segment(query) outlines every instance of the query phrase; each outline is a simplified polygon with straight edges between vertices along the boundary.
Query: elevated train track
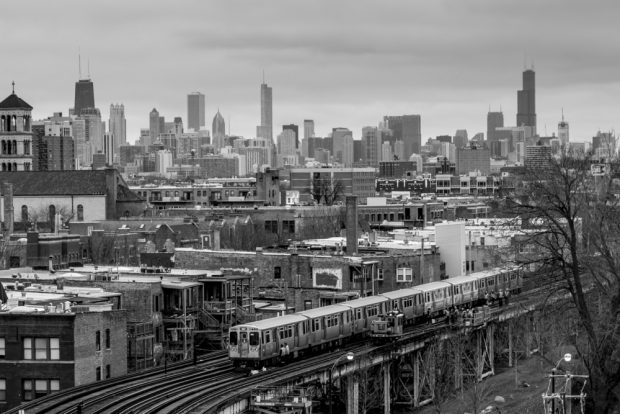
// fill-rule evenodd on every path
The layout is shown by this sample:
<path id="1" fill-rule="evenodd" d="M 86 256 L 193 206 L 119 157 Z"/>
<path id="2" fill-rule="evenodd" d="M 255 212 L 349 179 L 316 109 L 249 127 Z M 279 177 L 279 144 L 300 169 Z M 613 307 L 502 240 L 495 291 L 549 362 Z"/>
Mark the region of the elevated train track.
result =
<path id="1" fill-rule="evenodd" d="M 247 402 L 246 396 L 257 387 L 293 381 L 298 377 L 324 376 L 334 360 L 334 351 L 293 361 L 284 366 L 271 367 L 266 371 L 251 376 L 234 370 L 225 350 L 198 359 L 196 366 L 192 361 L 168 365 L 167 370 L 161 367 L 138 373 L 73 388 L 38 399 L 6 412 L 8 414 L 17 414 L 21 408 L 28 414 L 49 413 L 134 413 L 215 413 L 224 408 L 238 406 L 234 412 L 241 412 Z M 526 279 L 523 285 L 524 291 L 519 295 L 511 298 L 511 304 L 501 309 L 492 308 L 493 319 L 503 320 L 532 309 L 545 299 L 550 288 L 549 284 L 531 283 Z M 448 326 L 447 321 L 440 319 L 433 324 L 413 326 L 406 328 L 401 342 L 424 339 L 445 331 Z M 339 353 L 351 351 L 359 355 L 378 355 L 396 344 L 373 345 L 367 338 L 337 349 Z"/>

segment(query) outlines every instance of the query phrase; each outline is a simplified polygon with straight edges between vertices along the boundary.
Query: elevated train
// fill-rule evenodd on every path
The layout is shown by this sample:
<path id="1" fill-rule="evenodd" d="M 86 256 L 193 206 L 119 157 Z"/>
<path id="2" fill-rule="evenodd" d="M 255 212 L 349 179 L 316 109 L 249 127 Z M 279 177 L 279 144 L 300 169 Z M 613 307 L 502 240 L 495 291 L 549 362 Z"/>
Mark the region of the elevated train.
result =
<path id="1" fill-rule="evenodd" d="M 391 323 L 396 327 L 418 323 L 442 314 L 452 307 L 473 307 L 484 303 L 489 296 L 520 293 L 523 282 L 522 271 L 516 267 L 510 268 L 498 268 L 412 287 L 347 301 L 327 306 L 231 327 L 229 331 L 229 357 L 235 366 L 256 368 L 277 363 L 286 355 L 294 358 L 344 343 L 354 338 L 368 335 L 373 328 L 380 337 L 382 328 L 388 328 Z M 392 315 L 386 319 L 385 315 Z"/>

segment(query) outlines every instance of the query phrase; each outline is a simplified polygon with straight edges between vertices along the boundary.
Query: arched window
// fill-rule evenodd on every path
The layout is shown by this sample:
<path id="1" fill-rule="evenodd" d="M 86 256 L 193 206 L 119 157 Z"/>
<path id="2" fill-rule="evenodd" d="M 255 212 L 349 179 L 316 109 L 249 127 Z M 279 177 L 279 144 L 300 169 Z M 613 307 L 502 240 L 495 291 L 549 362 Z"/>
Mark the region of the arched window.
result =
<path id="1" fill-rule="evenodd" d="M 53 232 L 55 231 L 55 221 L 56 209 L 54 205 L 50 205 L 48 209 L 48 221 L 50 225 L 52 233 Z"/>
<path id="2" fill-rule="evenodd" d="M 5 164 L 7 165 L 7 171 L 11 171 L 12 169 L 12 164 L 10 163 Z"/>
<path id="3" fill-rule="evenodd" d="M 7 153 L 6 150 L 7 152 L 7 148 L 6 141 L 4 140 L 2 140 L 1 145 L 1 151 L 3 155 Z"/>
<path id="4" fill-rule="evenodd" d="M 24 141 L 23 146 L 24 144 L 24 155 L 30 155 L 30 141 Z"/>
<path id="5" fill-rule="evenodd" d="M 22 205 L 21 210 L 21 221 L 24 222 L 28 222 L 28 206 L 26 205 Z"/>
<path id="6" fill-rule="evenodd" d="M 17 165 L 18 164 L 14 162 L 13 165 L 13 171 L 17 171 L 18 170 Z"/>
<path id="7" fill-rule="evenodd" d="M 77 221 L 83 221 L 84 219 L 84 210 L 83 205 L 79 204 L 77 207 Z"/>
<path id="8" fill-rule="evenodd" d="M 6 163 L 2 163 L 2 171 L 7 171 L 7 168 Z"/>
<path id="9" fill-rule="evenodd" d="M 17 142 L 18 141 L 14 140 L 12 142 L 12 154 L 17 154 Z"/>

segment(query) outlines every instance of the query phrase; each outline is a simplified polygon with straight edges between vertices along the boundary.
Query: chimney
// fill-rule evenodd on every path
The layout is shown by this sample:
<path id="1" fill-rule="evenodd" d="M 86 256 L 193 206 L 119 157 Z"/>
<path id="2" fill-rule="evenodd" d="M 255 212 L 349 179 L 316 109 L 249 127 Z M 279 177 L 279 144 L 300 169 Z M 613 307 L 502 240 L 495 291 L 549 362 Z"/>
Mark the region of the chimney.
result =
<path id="1" fill-rule="evenodd" d="M 347 255 L 353 255 L 357 254 L 358 245 L 357 228 L 358 217 L 357 212 L 357 196 L 349 195 L 346 198 L 346 251 Z"/>
<path id="2" fill-rule="evenodd" d="M 3 186 L 4 208 L 4 224 L 8 235 L 12 234 L 14 229 L 14 218 L 13 195 L 13 187 L 12 183 L 5 182 Z"/>

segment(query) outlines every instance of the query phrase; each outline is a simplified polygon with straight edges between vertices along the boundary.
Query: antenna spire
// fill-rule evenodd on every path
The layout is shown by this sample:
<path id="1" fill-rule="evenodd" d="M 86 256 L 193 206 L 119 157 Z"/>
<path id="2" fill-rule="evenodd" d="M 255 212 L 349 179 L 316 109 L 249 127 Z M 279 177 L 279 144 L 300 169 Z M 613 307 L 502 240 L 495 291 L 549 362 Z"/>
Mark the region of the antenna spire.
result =
<path id="1" fill-rule="evenodd" d="M 12 94 L 15 94 L 15 83 L 16 82 L 12 81 Z"/>
<path id="2" fill-rule="evenodd" d="M 90 58 L 88 58 L 87 63 L 87 76 L 89 80 L 90 78 Z"/>
<path id="3" fill-rule="evenodd" d="M 78 59 L 79 75 L 79 79 L 82 79 L 81 64 L 81 52 L 79 47 L 78 49 Z"/>

